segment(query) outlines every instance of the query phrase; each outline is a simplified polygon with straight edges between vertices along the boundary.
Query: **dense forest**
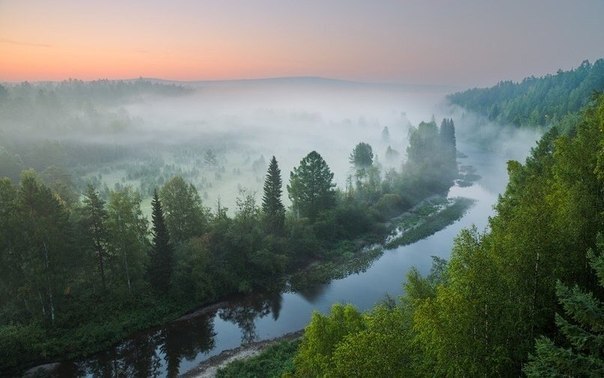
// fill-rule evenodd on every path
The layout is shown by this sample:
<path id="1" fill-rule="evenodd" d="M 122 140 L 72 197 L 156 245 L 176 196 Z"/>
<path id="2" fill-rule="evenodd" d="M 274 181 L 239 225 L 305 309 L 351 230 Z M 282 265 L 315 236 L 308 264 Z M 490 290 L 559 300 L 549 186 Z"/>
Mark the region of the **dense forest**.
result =
<path id="1" fill-rule="evenodd" d="M 533 77 L 525 78 L 522 82 L 502 81 L 492 88 L 476 88 L 449 95 L 450 102 L 504 125 L 527 126 L 549 126 L 556 125 L 567 117 L 576 113 L 587 104 L 594 91 L 604 91 L 604 59 L 599 59 L 592 64 L 588 61 L 584 61 L 580 66 L 572 70 L 566 71 L 559 70 L 555 75 L 548 75 L 538 78 Z M 567 122 L 576 122 L 575 119 Z"/>
<path id="2" fill-rule="evenodd" d="M 334 174 L 321 155 L 315 151 L 308 153 L 291 172 L 286 189 L 291 205 L 287 210 L 283 200 L 283 181 L 277 158 L 270 159 L 265 177 L 261 204 L 257 204 L 254 194 L 242 189 L 232 215 L 219 202 L 214 210 L 206 206 L 195 186 L 177 174 L 152 190 L 151 219 L 145 217 L 141 204 L 145 194 L 128 185 L 100 191 L 95 181 L 91 181 L 80 191 L 63 167 L 54 167 L 56 175 L 24 169 L 16 179 L 14 169 L 2 171 L 6 177 L 0 180 L 0 301 L 0 352 L 4 371 L 55 358 L 81 355 L 97 351 L 137 330 L 175 318 L 190 310 L 236 293 L 248 293 L 282 285 L 288 273 L 295 272 L 312 262 L 333 260 L 371 243 L 382 243 L 391 230 L 390 218 L 411 208 L 432 195 L 446 193 L 457 177 L 455 129 L 452 120 L 444 119 L 440 127 L 434 122 L 423 122 L 411 130 L 406 160 L 401 171 L 382 172 L 370 144 L 358 143 L 349 156 L 352 173 L 345 189 L 338 189 L 333 180 Z M 64 89 L 60 90 L 74 90 L 69 82 Z"/>
<path id="3" fill-rule="evenodd" d="M 563 135 L 555 125 L 543 136 L 524 164 L 514 161 L 508 162 L 509 184 L 496 205 L 496 215 L 489 219 L 489 226 L 483 233 L 473 227 L 457 235 L 449 261 L 435 259 L 430 274 L 422 277 L 417 270 L 411 270 L 406 277 L 403 295 L 398 302 L 388 298 L 367 313 L 361 313 L 350 305 L 334 305 L 329 314 L 314 313 L 299 344 L 281 345 L 266 352 L 276 363 L 263 370 L 257 359 L 231 366 L 221 372 L 222 377 L 263 375 L 270 376 L 482 376 L 577 376 L 594 377 L 604 375 L 604 361 L 602 354 L 604 300 L 604 203 L 602 196 L 604 185 L 604 95 L 593 96 L 569 131 Z"/>

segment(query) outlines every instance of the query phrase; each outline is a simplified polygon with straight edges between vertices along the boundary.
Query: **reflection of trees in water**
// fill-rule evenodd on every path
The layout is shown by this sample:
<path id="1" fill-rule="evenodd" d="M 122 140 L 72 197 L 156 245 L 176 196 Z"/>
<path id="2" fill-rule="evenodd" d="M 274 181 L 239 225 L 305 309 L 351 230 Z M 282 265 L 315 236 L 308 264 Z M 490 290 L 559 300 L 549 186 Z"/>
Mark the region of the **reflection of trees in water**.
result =
<path id="1" fill-rule="evenodd" d="M 282 296 L 280 292 L 273 292 L 271 293 L 266 293 L 250 296 L 242 300 L 232 304 L 228 307 L 220 309 L 218 313 L 222 320 L 233 322 L 238 325 L 242 332 L 241 344 L 247 344 L 257 340 L 258 336 L 256 332 L 255 319 L 262 318 L 270 313 L 275 321 L 278 319 L 282 303 Z"/>
<path id="2" fill-rule="evenodd" d="M 213 328 L 213 313 L 211 316 L 207 315 L 201 316 L 170 324 L 161 331 L 162 339 L 163 343 L 160 348 L 164 355 L 164 359 L 167 363 L 167 376 L 174 377 L 178 375 L 179 371 L 180 363 L 183 357 L 189 360 L 193 359 L 197 354 L 211 350 L 214 346 L 214 338 L 215 334 Z"/>
<path id="3" fill-rule="evenodd" d="M 193 359 L 198 353 L 210 351 L 214 346 L 213 313 L 186 320 L 168 324 L 162 329 L 132 337 L 106 352 L 96 355 L 84 362 L 71 364 L 62 364 L 57 372 L 58 376 L 82 376 L 89 375 L 103 377 L 150 377 L 167 376 L 172 377 L 178 375 L 182 358 Z M 163 371 L 161 354 L 167 366 Z"/>
<path id="4" fill-rule="evenodd" d="M 145 333 L 129 338 L 110 350 L 96 355 L 82 362 L 70 363 L 63 363 L 56 372 L 59 376 L 84 376 L 88 375 L 104 377 L 148 377 L 167 376 L 172 377 L 178 375 L 182 359 L 192 360 L 200 353 L 207 352 L 213 348 L 215 343 L 215 337 L 213 320 L 215 313 L 200 316 L 168 324 L 159 330 Z M 221 319 L 232 322 L 238 325 L 242 332 L 242 344 L 249 343 L 258 338 L 254 321 L 271 313 L 274 320 L 278 319 L 282 304 L 282 297 L 280 291 L 249 296 L 226 308 L 221 309 L 218 313 Z M 166 363 L 162 365 L 162 358 Z"/>
<path id="5" fill-rule="evenodd" d="M 69 372 L 61 370 L 58 375 L 73 376 L 81 376 L 88 375 L 104 377 L 158 377 L 161 373 L 161 360 L 157 353 L 157 349 L 160 333 L 156 331 L 128 339 L 109 351 L 99 354 L 83 363 L 72 366 L 75 370 Z"/>
<path id="6" fill-rule="evenodd" d="M 329 284 L 323 283 L 310 283 L 306 282 L 306 285 L 301 285 L 296 287 L 294 291 L 298 293 L 305 299 L 310 303 L 314 303 L 325 291 L 328 285 Z"/>

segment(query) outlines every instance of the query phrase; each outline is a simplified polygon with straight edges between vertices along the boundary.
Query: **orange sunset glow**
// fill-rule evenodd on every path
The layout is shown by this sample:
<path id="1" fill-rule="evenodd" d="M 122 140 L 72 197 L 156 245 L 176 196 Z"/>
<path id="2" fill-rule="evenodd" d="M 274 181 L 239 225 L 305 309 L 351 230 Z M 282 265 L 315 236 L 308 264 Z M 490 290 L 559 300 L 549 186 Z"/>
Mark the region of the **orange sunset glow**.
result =
<path id="1" fill-rule="evenodd" d="M 358 80 L 456 84 L 468 82 L 489 82 L 492 77 L 520 78 L 527 72 L 545 72 L 572 66 L 578 58 L 593 59 L 604 54 L 604 47 L 594 39 L 604 34 L 601 24 L 587 1 L 576 4 L 561 2 L 555 11 L 545 13 L 536 5 L 528 4 L 521 14 L 499 4 L 468 1 L 457 3 L 437 1 L 438 6 L 422 1 L 337 1 L 315 2 L 253 1 L 216 2 L 206 1 L 110 1 L 96 2 L 39 0 L 18 2 L 0 2 L 0 81 L 46 80 L 151 77 L 181 80 L 251 78 L 277 76 L 323 76 Z M 573 53 L 561 55 L 559 43 L 569 46 Z"/>

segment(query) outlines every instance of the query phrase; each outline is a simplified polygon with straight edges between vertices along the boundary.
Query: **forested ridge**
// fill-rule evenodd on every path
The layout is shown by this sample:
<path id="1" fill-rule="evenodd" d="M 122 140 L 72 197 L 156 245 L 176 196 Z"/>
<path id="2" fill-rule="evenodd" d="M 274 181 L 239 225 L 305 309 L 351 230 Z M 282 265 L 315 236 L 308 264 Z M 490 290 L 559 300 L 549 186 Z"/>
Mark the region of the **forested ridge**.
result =
<path id="1" fill-rule="evenodd" d="M 291 172 L 287 186 L 283 184 L 277 158 L 271 158 L 265 179 L 262 203 L 257 205 L 254 193 L 241 190 L 233 216 L 219 202 L 212 211 L 202 200 L 195 186 L 176 175 L 153 192 L 151 220 L 144 216 L 141 208 L 142 194 L 128 185 L 102 193 L 90 182 L 82 193 L 76 193 L 66 174 L 58 184 L 30 169 L 22 172 L 18 181 L 7 177 L 0 179 L 0 300 L 0 337 L 1 371 L 13 372 L 32 363 L 88 354 L 115 343 L 134 331 L 173 319 L 201 305 L 211 303 L 234 293 L 246 293 L 283 287 L 286 276 L 316 261 L 336 261 L 340 256 L 358 251 L 359 246 L 382 242 L 390 230 L 386 222 L 393 216 L 411 208 L 425 198 L 446 192 L 457 176 L 455 131 L 452 120 L 444 120 L 440 127 L 434 122 L 423 122 L 411 131 L 408 158 L 401 171 L 381 172 L 369 144 L 359 142 L 350 155 L 352 174 L 346 189 L 337 189 L 333 181 L 334 174 L 318 151 L 309 152 Z M 292 204 L 288 211 L 283 205 L 284 185 Z M 178 371 L 178 362 L 170 361 L 169 375 Z"/>
<path id="2" fill-rule="evenodd" d="M 586 60 L 577 68 L 567 71 L 559 70 L 555 75 L 551 74 L 537 78 L 533 76 L 526 78 L 520 82 L 502 81 L 490 88 L 476 88 L 452 94 L 448 96 L 449 101 L 466 109 L 477 113 L 491 120 L 504 125 L 512 125 L 525 127 L 550 126 L 555 125 L 578 112 L 581 108 L 587 104 L 594 91 L 604 91 L 604 59 L 598 59 L 593 64 Z"/>
<path id="3" fill-rule="evenodd" d="M 291 353 L 289 359 L 278 356 L 281 366 L 268 372 L 272 376 L 477 376 L 574 376 L 597 377 L 604 375 L 602 340 L 604 329 L 604 200 L 604 95 L 593 96 L 564 135 L 554 126 L 539 141 L 524 164 L 514 161 L 508 163 L 509 182 L 485 231 L 473 228 L 462 231 L 457 237 L 449 260 L 435 259 L 430 275 L 422 277 L 416 269 L 408 272 L 404 285 L 404 295 L 397 301 L 388 298 L 367 313 L 361 313 L 351 305 L 335 304 L 328 315 L 314 313 L 296 352 Z M 231 371 L 246 371 L 238 364 L 237 370 L 225 369 L 221 376 L 231 376 Z M 253 362 L 249 367 L 259 369 Z"/>

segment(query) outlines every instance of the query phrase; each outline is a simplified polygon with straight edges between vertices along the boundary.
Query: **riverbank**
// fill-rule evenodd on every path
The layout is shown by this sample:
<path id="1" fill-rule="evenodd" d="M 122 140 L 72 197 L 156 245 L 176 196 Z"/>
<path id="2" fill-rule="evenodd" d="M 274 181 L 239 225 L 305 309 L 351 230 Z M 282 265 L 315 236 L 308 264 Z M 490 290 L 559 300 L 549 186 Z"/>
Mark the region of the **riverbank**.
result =
<path id="1" fill-rule="evenodd" d="M 345 277 L 351 274 L 365 271 L 384 253 L 381 247 L 363 246 L 370 243 L 366 240 L 359 239 L 352 241 L 346 241 L 339 244 L 337 248 L 323 259 L 312 261 L 292 275 L 282 278 L 289 282 L 284 287 L 283 292 L 297 292 L 308 287 L 316 287 L 315 283 L 325 283 L 331 280 Z M 192 309 L 172 308 L 162 316 L 160 321 L 155 320 L 155 328 L 142 332 L 147 333 L 153 333 L 179 322 L 185 323 L 195 318 L 208 316 L 213 317 L 216 312 L 220 315 L 221 309 L 233 303 L 222 300 L 209 305 Z M 435 198 L 431 198 L 429 202 L 425 202 L 411 209 L 416 213 L 424 215 L 434 213 L 417 210 L 427 206 L 436 209 L 442 209 L 438 207 L 434 207 L 432 202 Z M 121 350 L 121 346 L 128 344 L 128 337 L 110 349 L 115 351 Z M 87 361 L 73 365 L 72 369 L 81 369 L 81 364 L 88 365 Z M 391 220 L 387 228 L 393 228 L 395 223 Z M 90 361 L 94 361 L 97 357 L 93 357 Z M 83 339 L 90 340 L 87 336 Z M 99 357 L 102 359 L 107 357 Z"/>
<path id="2" fill-rule="evenodd" d="M 258 356 L 264 352 L 269 348 L 281 342 L 299 340 L 303 334 L 303 330 L 298 330 L 272 339 L 255 342 L 240 346 L 233 349 L 226 350 L 215 356 L 214 356 L 203 362 L 195 368 L 181 375 L 180 377 L 187 378 L 204 378 L 215 377 L 219 369 L 224 368 L 233 362 L 245 360 Z"/>
<path id="3" fill-rule="evenodd" d="M 449 200 L 439 196 L 428 198 L 409 211 L 392 220 L 391 227 L 405 225 L 408 229 L 417 228 L 423 232 L 408 233 L 407 239 L 412 236 L 420 240 L 446 227 L 461 217 L 476 202 L 467 198 L 456 198 Z M 317 283 L 324 282 L 357 272 L 364 271 L 383 254 L 383 248 L 374 246 L 364 248 L 348 256 L 347 260 L 333 261 L 316 261 L 301 272 L 290 278 L 290 288 L 301 287 Z M 197 367 L 184 374 L 185 377 L 214 377 L 217 371 L 227 366 L 234 361 L 246 360 L 260 355 L 265 359 L 264 363 L 269 363 L 271 356 L 264 356 L 263 352 L 268 348 L 283 340 L 289 340 L 290 333 L 270 340 L 256 342 L 225 351 L 203 362 Z M 395 240 L 400 231 L 389 239 L 389 241 Z M 426 231 L 430 231 L 429 235 L 423 236 Z"/>

